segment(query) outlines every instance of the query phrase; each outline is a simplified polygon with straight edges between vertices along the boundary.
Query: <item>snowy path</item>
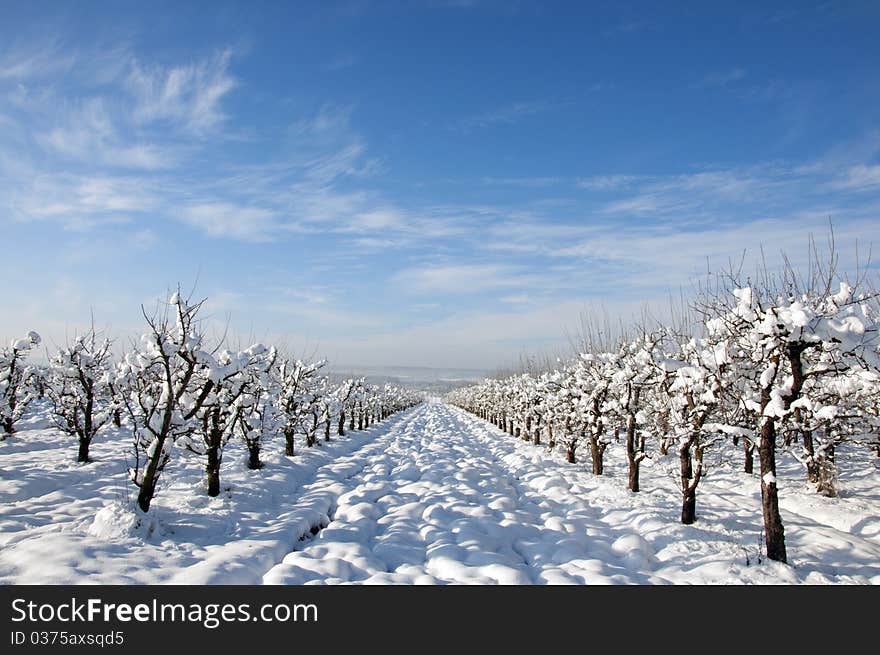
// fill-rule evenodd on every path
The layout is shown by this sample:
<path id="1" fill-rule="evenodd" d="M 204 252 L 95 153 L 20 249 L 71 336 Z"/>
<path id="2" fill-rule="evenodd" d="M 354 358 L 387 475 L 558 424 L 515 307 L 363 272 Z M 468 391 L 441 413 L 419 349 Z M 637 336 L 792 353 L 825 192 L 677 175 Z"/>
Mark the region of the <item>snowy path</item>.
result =
<path id="1" fill-rule="evenodd" d="M 489 433 L 489 425 L 454 408 L 438 404 L 421 405 L 407 421 L 378 441 L 375 446 L 352 455 L 344 465 L 357 472 L 343 482 L 331 511 L 333 520 L 312 539 L 306 540 L 263 577 L 269 584 L 296 584 L 309 582 L 422 583 L 450 582 L 519 584 L 615 582 L 643 583 L 663 581 L 646 572 L 653 560 L 649 545 L 631 529 L 614 529 L 600 520 L 599 513 L 574 493 L 562 475 L 525 472 L 523 480 L 508 460 L 517 445 Z M 312 487 L 327 490 L 327 481 L 321 473 Z"/>

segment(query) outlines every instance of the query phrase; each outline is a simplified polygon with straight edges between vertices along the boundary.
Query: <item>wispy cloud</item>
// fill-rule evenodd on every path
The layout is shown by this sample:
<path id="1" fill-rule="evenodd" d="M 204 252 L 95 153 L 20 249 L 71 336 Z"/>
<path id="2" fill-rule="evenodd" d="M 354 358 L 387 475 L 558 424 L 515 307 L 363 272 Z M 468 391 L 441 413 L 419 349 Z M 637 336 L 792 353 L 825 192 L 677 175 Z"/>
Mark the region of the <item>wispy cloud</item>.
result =
<path id="1" fill-rule="evenodd" d="M 99 225 L 124 223 L 131 221 L 133 216 L 155 209 L 158 205 L 157 197 L 144 180 L 137 178 L 113 177 L 95 177 L 64 174 L 60 175 L 37 175 L 9 199 L 12 216 L 19 221 L 51 220 L 60 221 L 65 228 L 78 230 L 87 229 Z"/>
<path id="2" fill-rule="evenodd" d="M 54 39 L 43 39 L 39 41 L 9 43 L 0 53 L 0 80 L 34 80 L 65 73 L 72 69 L 76 61 L 75 54 L 64 50 L 60 40 Z"/>
<path id="3" fill-rule="evenodd" d="M 396 283 L 410 292 L 421 293 L 427 292 L 440 293 L 474 294 L 492 289 L 515 287 L 519 284 L 517 270 L 511 266 L 491 264 L 461 264 L 459 265 L 431 265 L 402 270 L 395 274 L 394 279 Z"/>
<path id="4" fill-rule="evenodd" d="M 328 138 L 335 138 L 350 131 L 350 122 L 354 106 L 340 106 L 325 102 L 314 115 L 296 120 L 290 127 L 291 134 L 295 137 Z"/>
<path id="5" fill-rule="evenodd" d="M 226 237 L 247 242 L 261 242 L 271 240 L 278 230 L 276 215 L 270 210 L 247 206 L 236 206 L 229 203 L 216 202 L 191 205 L 180 211 L 180 220 L 202 231 L 212 237 Z"/>
<path id="6" fill-rule="evenodd" d="M 399 210 L 392 208 L 378 208 L 356 214 L 349 223 L 347 227 L 353 231 L 366 232 L 377 232 L 381 233 L 386 230 L 398 228 L 407 222 L 406 216 Z"/>
<path id="7" fill-rule="evenodd" d="M 542 101 L 519 101 L 462 118 L 457 124 L 460 129 L 469 130 L 480 128 L 485 128 L 500 125 L 513 125 L 528 117 L 556 110 L 565 106 L 570 103 Z"/>
<path id="8" fill-rule="evenodd" d="M 584 178 L 580 178 L 576 181 L 576 185 L 580 188 L 595 191 L 613 191 L 629 187 L 641 180 L 645 179 L 644 176 L 626 175 L 602 175 Z"/>
<path id="9" fill-rule="evenodd" d="M 859 191 L 875 191 L 880 190 L 880 165 L 867 165 L 861 164 L 852 167 L 840 178 L 831 183 L 833 188 Z"/>
<path id="10" fill-rule="evenodd" d="M 63 119 L 64 123 L 36 136 L 38 143 L 64 157 L 116 167 L 153 170 L 172 166 L 173 158 L 170 149 L 161 147 L 153 143 L 126 139 L 121 134 L 115 118 L 107 108 L 103 98 L 92 98 L 87 100 L 77 109 L 68 113 Z"/>
<path id="11" fill-rule="evenodd" d="M 776 170 L 772 167 L 755 167 L 740 170 L 734 169 L 691 173 L 672 176 L 658 176 L 645 183 L 635 186 L 633 194 L 607 203 L 601 210 L 609 214 L 658 215 L 682 214 L 683 212 L 710 211 L 720 204 L 734 202 L 754 204 L 770 199 L 771 193 L 783 186 L 790 186 L 797 182 L 791 170 Z M 769 203 L 768 210 L 775 203 Z"/>
<path id="12" fill-rule="evenodd" d="M 134 120 L 139 123 L 166 122 L 177 125 L 195 134 L 204 135 L 220 125 L 227 118 L 220 105 L 222 98 L 235 88 L 237 81 L 228 71 L 232 50 L 226 50 L 205 61 L 180 66 L 164 67 L 133 61 L 126 82 L 127 88 L 136 101 L 133 114 Z"/>
<path id="13" fill-rule="evenodd" d="M 486 177 L 482 178 L 482 183 L 491 186 L 513 186 L 529 188 L 537 188 L 553 186 L 561 183 L 562 179 L 558 177 L 546 176 L 541 177 L 528 177 L 506 178 Z"/>

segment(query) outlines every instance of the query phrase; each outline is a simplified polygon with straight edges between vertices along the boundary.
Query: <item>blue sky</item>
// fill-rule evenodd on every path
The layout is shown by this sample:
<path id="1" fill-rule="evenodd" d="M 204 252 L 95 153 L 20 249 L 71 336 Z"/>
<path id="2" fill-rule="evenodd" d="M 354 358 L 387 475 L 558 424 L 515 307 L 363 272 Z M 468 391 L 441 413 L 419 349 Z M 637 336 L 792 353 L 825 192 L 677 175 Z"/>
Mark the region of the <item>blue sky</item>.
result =
<path id="1" fill-rule="evenodd" d="M 4 245 L 0 268 L 8 300 L 0 309 L 0 336 L 6 339 L 33 328 L 55 343 L 87 325 L 90 313 L 119 338 L 141 331 L 140 303 L 151 304 L 178 280 L 209 299 L 208 312 L 217 326 L 228 320 L 234 338 L 281 341 L 298 352 L 317 352 L 342 365 L 417 365 L 492 368 L 513 362 L 523 353 L 563 347 L 585 310 L 631 317 L 646 301 L 660 304 L 706 269 L 764 248 L 772 261 L 780 250 L 802 259 L 810 232 L 823 239 L 831 218 L 846 267 L 880 239 L 880 7 L 873 2 L 711 3 L 591 3 L 366 0 L 334 3 L 0 3 L 0 224 Z"/>

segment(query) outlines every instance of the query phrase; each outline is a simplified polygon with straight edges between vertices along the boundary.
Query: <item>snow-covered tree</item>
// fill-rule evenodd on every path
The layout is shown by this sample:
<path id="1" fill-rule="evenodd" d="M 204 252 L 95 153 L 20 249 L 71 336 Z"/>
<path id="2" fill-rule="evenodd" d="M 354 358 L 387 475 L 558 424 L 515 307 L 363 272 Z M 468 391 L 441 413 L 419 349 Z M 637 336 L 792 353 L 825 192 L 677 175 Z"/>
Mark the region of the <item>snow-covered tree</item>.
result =
<path id="1" fill-rule="evenodd" d="M 578 420 L 581 396 L 581 392 L 574 383 L 574 367 L 570 366 L 556 373 L 555 377 L 558 387 L 553 396 L 556 408 L 557 424 L 555 440 L 556 444 L 562 448 L 568 463 L 576 464 L 578 447 L 582 444 L 583 432 Z"/>
<path id="2" fill-rule="evenodd" d="M 267 439 L 280 432 L 283 421 L 274 399 L 278 392 L 277 377 L 273 375 L 277 359 L 277 351 L 270 347 L 262 356 L 256 357 L 244 372 L 249 378 L 243 388 L 244 398 L 241 404 L 243 410 L 238 415 L 237 428 L 248 451 L 248 469 L 255 470 L 262 468 L 261 450 Z"/>
<path id="3" fill-rule="evenodd" d="M 581 353 L 573 372 L 574 385 L 580 393 L 575 415 L 575 424 L 585 432 L 590 448 L 593 475 L 602 475 L 604 471 L 604 452 L 611 442 L 609 438 L 607 408 L 611 386 L 611 374 L 616 365 L 617 354 L 607 353 Z"/>
<path id="4" fill-rule="evenodd" d="M 213 357 L 205 351 L 205 336 L 196 318 L 205 300 L 190 304 L 177 292 L 151 316 L 142 311 L 150 329 L 118 365 L 116 385 L 133 429 L 133 462 L 129 469 L 131 480 L 139 489 L 137 505 L 146 513 L 156 493 L 159 480 L 172 455 L 173 447 L 178 439 L 189 438 L 199 426 L 196 416 L 215 383 L 198 374 L 200 367 L 212 365 Z"/>
<path id="5" fill-rule="evenodd" d="M 628 463 L 628 488 L 635 493 L 640 490 L 640 465 L 647 455 L 645 446 L 648 433 L 644 428 L 647 415 L 644 410 L 650 408 L 650 399 L 646 397 L 654 391 L 663 377 L 655 359 L 660 335 L 644 333 L 639 338 L 631 340 L 621 339 L 616 356 L 609 359 L 611 380 L 610 397 L 606 408 L 608 413 L 624 425 L 626 454 Z"/>
<path id="6" fill-rule="evenodd" d="M 726 433 L 734 431 L 731 419 L 723 413 L 722 393 L 732 382 L 732 369 L 724 338 L 696 338 L 677 335 L 666 341 L 669 349 L 663 357 L 652 358 L 652 370 L 662 377 L 656 397 L 655 413 L 653 419 L 661 431 L 664 450 L 677 445 L 680 473 L 679 478 L 682 504 L 681 523 L 690 524 L 696 520 L 696 491 L 704 475 L 704 454 L 706 450 L 724 438 Z"/>
<path id="7" fill-rule="evenodd" d="M 322 426 L 322 421 L 327 415 L 325 408 L 325 398 L 329 391 L 329 382 L 325 376 L 316 376 L 308 386 L 308 391 L 304 398 L 305 411 L 303 415 L 303 433 L 305 434 L 307 447 L 314 447 L 318 441 L 318 433 Z"/>
<path id="8" fill-rule="evenodd" d="M 256 344 L 239 353 L 225 350 L 215 357 L 203 352 L 199 358 L 194 378 L 203 390 L 194 414 L 198 429 L 182 437 L 183 446 L 188 450 L 205 457 L 206 485 L 208 496 L 220 495 L 220 470 L 225 446 L 234 435 L 242 417 L 251 413 L 249 403 L 254 398 L 250 386 L 254 378 L 249 369 L 260 366 L 264 357 L 271 355 L 271 350 L 262 344 Z"/>
<path id="9" fill-rule="evenodd" d="M 291 456 L 295 455 L 295 436 L 306 424 L 306 418 L 311 416 L 312 390 L 317 381 L 319 371 L 326 364 L 325 360 L 309 363 L 299 360 L 282 360 L 275 370 L 278 392 L 275 400 L 281 419 L 281 431 L 285 439 L 285 455 Z"/>
<path id="10" fill-rule="evenodd" d="M 113 372 L 111 340 L 100 338 L 92 327 L 86 334 L 75 339 L 72 344 L 60 350 L 51 358 L 46 383 L 46 392 L 52 402 L 54 422 L 58 429 L 79 440 L 77 462 L 88 462 L 90 445 L 96 434 L 112 420 L 116 407 L 111 386 Z"/>
<path id="11" fill-rule="evenodd" d="M 40 344 L 41 340 L 39 333 L 31 331 L 23 338 L 12 340 L 9 346 L 0 349 L 0 428 L 0 441 L 15 431 L 15 424 L 22 416 L 29 403 L 37 397 L 37 388 L 34 378 L 36 369 L 26 364 L 26 359 L 31 350 Z"/>
<path id="12" fill-rule="evenodd" d="M 345 435 L 346 412 L 349 411 L 349 406 L 356 387 L 356 381 L 353 379 L 347 379 L 338 385 L 333 394 L 332 405 L 338 418 L 338 424 L 337 433 L 340 437 Z"/>
<path id="13" fill-rule="evenodd" d="M 804 401 L 811 379 L 837 375 L 857 366 L 879 367 L 876 346 L 878 325 L 872 305 L 874 298 L 858 293 L 847 282 L 840 282 L 835 293 L 831 281 L 800 290 L 795 279 L 789 275 L 781 284 L 760 287 L 744 286 L 734 289 L 732 303 L 718 297 L 702 306 L 708 317 L 706 328 L 711 337 L 726 339 L 729 354 L 736 362 L 741 408 L 757 420 L 753 426 L 760 463 L 762 502 L 767 556 L 775 561 L 787 562 L 783 525 L 779 511 L 776 462 L 777 436 Z"/>

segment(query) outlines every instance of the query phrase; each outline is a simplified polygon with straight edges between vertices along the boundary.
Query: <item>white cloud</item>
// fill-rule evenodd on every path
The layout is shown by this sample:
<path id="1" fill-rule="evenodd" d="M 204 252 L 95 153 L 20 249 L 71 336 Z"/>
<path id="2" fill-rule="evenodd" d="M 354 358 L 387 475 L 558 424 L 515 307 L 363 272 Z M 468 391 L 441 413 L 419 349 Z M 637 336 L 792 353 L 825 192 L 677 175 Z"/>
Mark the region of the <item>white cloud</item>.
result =
<path id="1" fill-rule="evenodd" d="M 226 237 L 244 241 L 259 242 L 270 240 L 277 233 L 278 225 L 274 212 L 264 209 L 246 206 L 237 206 L 229 203 L 215 202 L 190 205 L 181 210 L 179 217 L 185 223 L 198 229 L 211 237 Z"/>
<path id="2" fill-rule="evenodd" d="M 471 294 L 499 288 L 515 286 L 520 284 L 516 269 L 508 266 L 491 264 L 464 264 L 460 265 L 432 265 L 405 269 L 395 274 L 394 279 L 399 285 L 412 292 L 421 293 L 450 293 Z"/>
<path id="3" fill-rule="evenodd" d="M 796 175 L 790 169 L 760 166 L 750 168 L 700 172 L 669 176 L 656 176 L 652 178 L 640 178 L 629 181 L 634 194 L 607 203 L 601 211 L 610 214 L 655 215 L 682 214 L 686 212 L 709 210 L 721 204 L 736 202 L 751 204 L 768 201 L 784 187 L 791 188 L 799 183 Z M 639 179 L 644 181 L 635 185 Z"/>
<path id="4" fill-rule="evenodd" d="M 52 39 L 45 39 L 25 44 L 21 42 L 8 45 L 6 49 L 0 53 L 0 80 L 29 80 L 38 79 L 65 73 L 71 70 L 76 62 L 76 57 L 71 53 L 63 53 L 60 41 Z"/>
<path id="5" fill-rule="evenodd" d="M 317 182 L 328 183 L 333 181 L 337 178 L 349 176 L 356 177 L 369 175 L 371 171 L 370 162 L 363 164 L 366 151 L 366 145 L 358 140 L 345 145 L 342 149 L 330 152 L 324 152 L 313 157 L 305 163 L 305 176 Z"/>
<path id="6" fill-rule="evenodd" d="M 611 191 L 629 187 L 638 181 L 645 179 L 643 176 L 625 175 L 601 175 L 591 177 L 578 179 L 576 183 L 579 188 L 595 191 Z"/>
<path id="7" fill-rule="evenodd" d="M 68 158 L 115 167 L 152 170 L 170 167 L 174 162 L 169 150 L 152 143 L 132 142 L 123 137 L 115 119 L 107 108 L 104 100 L 100 98 L 93 98 L 84 102 L 80 108 L 67 114 L 64 119 L 65 124 L 37 135 L 37 141 L 47 149 Z"/>
<path id="8" fill-rule="evenodd" d="M 707 225 L 700 229 L 684 230 L 677 224 L 620 228 L 609 227 L 601 232 L 595 232 L 582 241 L 552 253 L 558 257 L 574 257 L 582 260 L 598 275 L 608 272 L 618 287 L 645 294 L 664 290 L 673 291 L 704 275 L 708 269 L 716 273 L 745 256 L 745 273 L 752 273 L 760 262 L 763 250 L 772 269 L 781 265 L 781 251 L 785 253 L 796 266 L 806 266 L 809 253 L 809 235 L 813 234 L 820 243 L 829 231 L 828 214 L 846 215 L 846 211 L 830 209 L 795 215 L 785 218 L 768 218 L 723 225 Z M 864 249 L 868 242 L 880 243 L 880 228 L 863 219 L 852 219 L 835 226 L 836 239 L 844 261 L 851 261 L 858 240 Z"/>
<path id="9" fill-rule="evenodd" d="M 367 232 L 375 230 L 380 232 L 384 230 L 396 228 L 400 226 L 406 222 L 406 217 L 398 210 L 391 208 L 379 208 L 356 214 L 350 224 L 350 228 L 355 231 L 362 231 Z"/>
<path id="10" fill-rule="evenodd" d="M 350 127 L 350 121 L 353 110 L 353 106 L 341 106 L 325 103 L 319 109 L 314 116 L 295 121 L 290 128 L 291 133 L 295 135 L 320 136 L 328 136 L 335 137 L 348 131 Z"/>
<path id="11" fill-rule="evenodd" d="M 556 185 L 561 182 L 561 178 L 557 177 L 543 176 L 545 177 L 498 178 L 492 177 L 484 177 L 482 180 L 483 184 L 495 186 L 518 186 L 528 188 L 535 188 L 546 187 Z"/>
<path id="12" fill-rule="evenodd" d="M 843 177 L 831 183 L 833 188 L 860 191 L 867 191 L 880 189 L 880 165 L 858 165 L 850 168 Z"/>
<path id="13" fill-rule="evenodd" d="M 59 220 L 65 228 L 80 230 L 100 225 L 130 222 L 132 214 L 139 214 L 156 208 L 159 202 L 146 183 L 139 178 L 62 175 L 36 175 L 11 198 L 12 215 L 19 221 L 48 220 Z"/>
<path id="14" fill-rule="evenodd" d="M 227 72 L 232 54 L 230 50 L 226 50 L 207 60 L 192 64 L 171 67 L 147 66 L 134 60 L 125 84 L 135 100 L 133 117 L 136 122 L 143 123 L 166 121 L 176 124 L 197 135 L 203 135 L 219 126 L 227 118 L 220 105 L 225 95 L 236 87 L 237 81 Z"/>

